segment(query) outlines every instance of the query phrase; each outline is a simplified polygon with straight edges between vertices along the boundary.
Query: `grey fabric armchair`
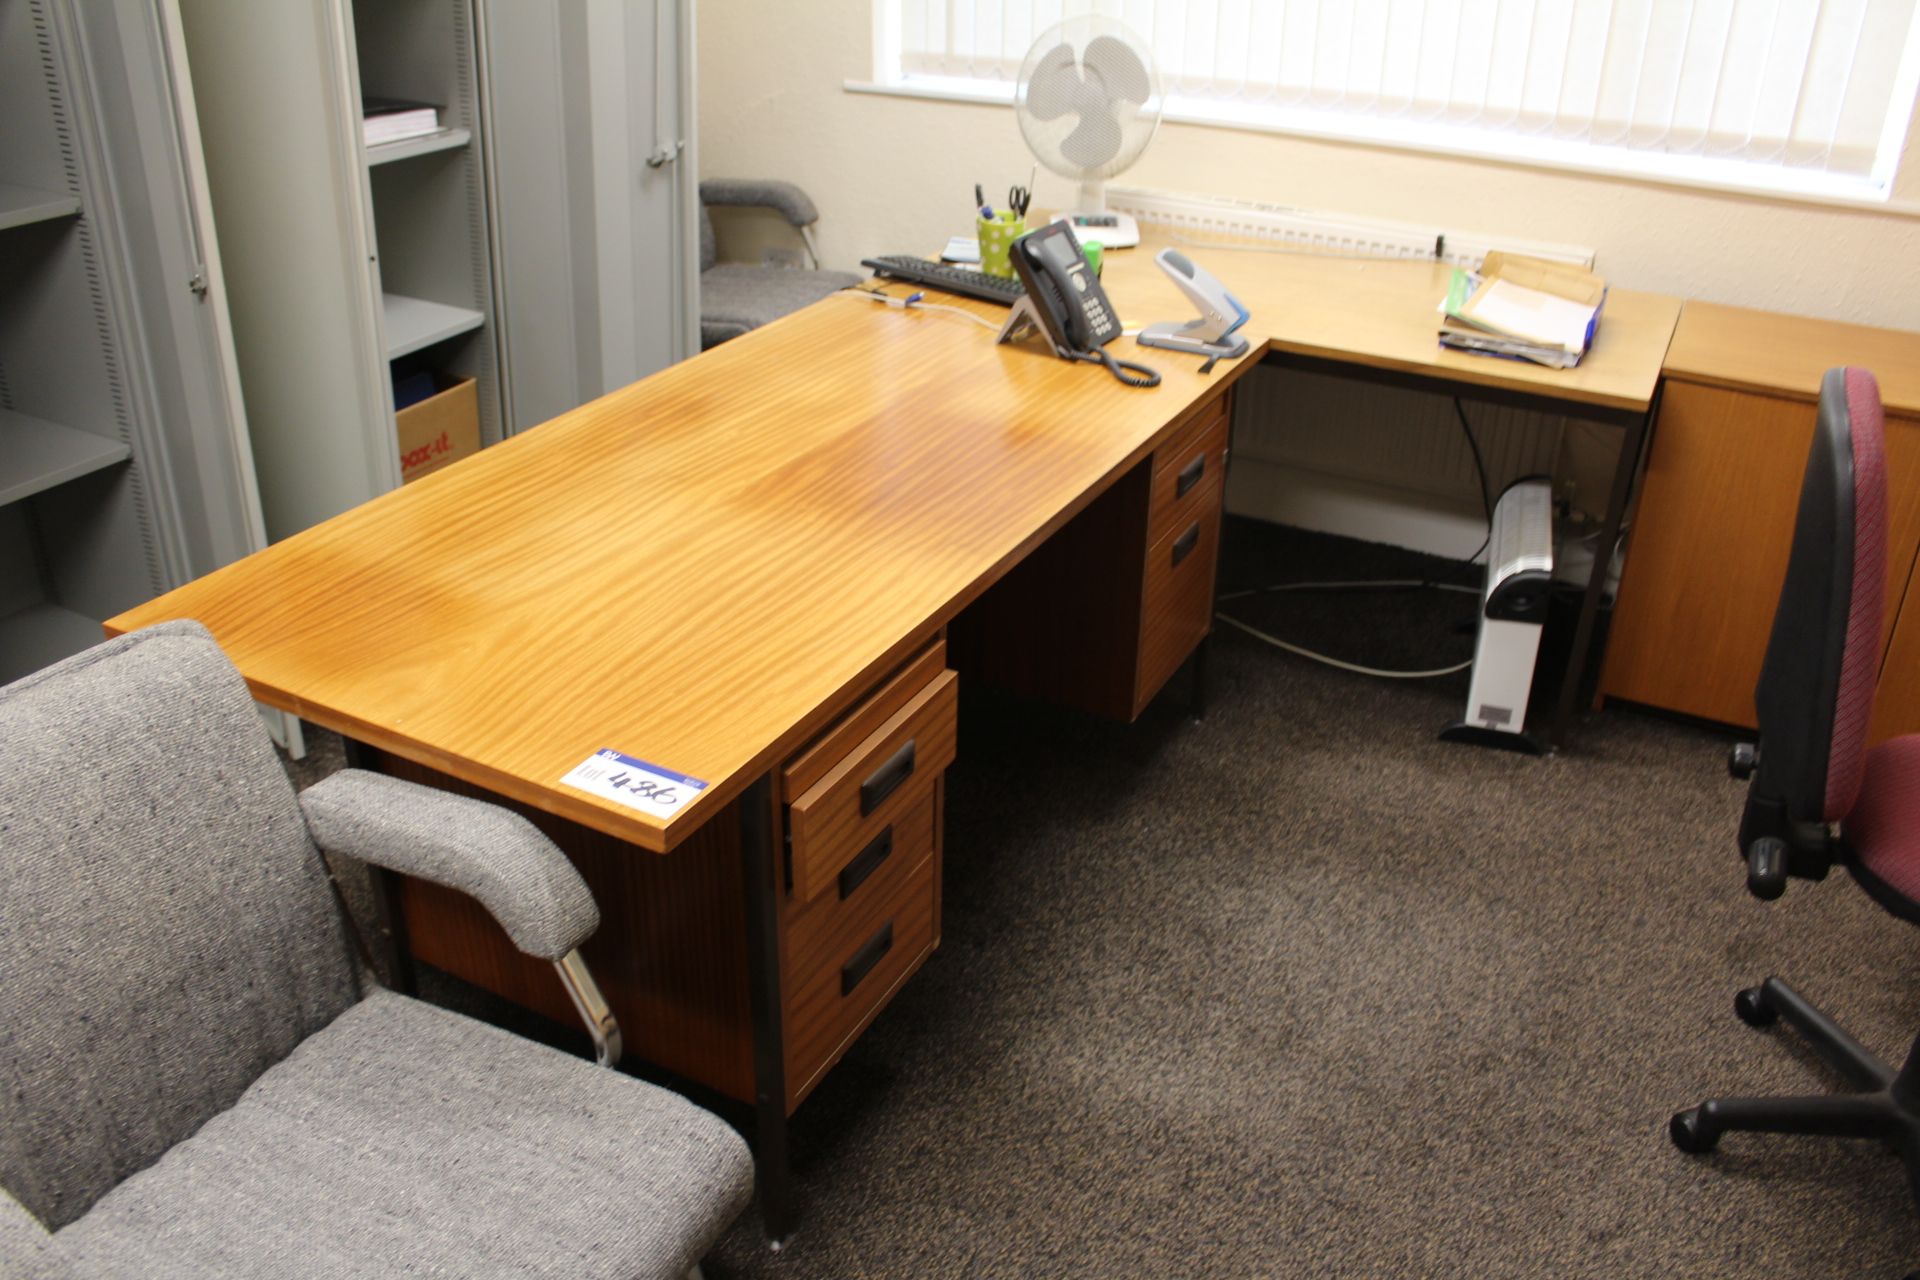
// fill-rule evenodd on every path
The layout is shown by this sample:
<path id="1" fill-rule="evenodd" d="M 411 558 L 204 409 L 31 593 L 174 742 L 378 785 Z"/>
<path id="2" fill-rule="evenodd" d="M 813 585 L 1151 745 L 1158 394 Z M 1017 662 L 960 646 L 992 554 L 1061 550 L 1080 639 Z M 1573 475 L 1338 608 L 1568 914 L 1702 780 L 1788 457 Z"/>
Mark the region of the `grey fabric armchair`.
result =
<path id="1" fill-rule="evenodd" d="M 812 303 L 862 279 L 853 273 L 822 270 L 811 228 L 818 219 L 818 211 L 804 190 L 788 182 L 711 179 L 700 182 L 701 323 L 703 351 Z M 717 241 L 708 206 L 763 207 L 777 211 L 802 237 L 813 270 L 768 266 L 718 263 Z"/>
<path id="2" fill-rule="evenodd" d="M 375 985 L 355 955 L 319 849 L 337 851 L 466 890 L 491 909 L 520 948 L 559 964 L 607 1062 L 618 1057 L 618 1031 L 574 950 L 599 923 L 589 892 L 563 854 L 516 814 L 388 778 L 348 770 L 296 796 L 262 732 L 243 681 L 203 628 L 183 621 L 124 636 L 0 689 L 0 1173 L 0 1274 L 50 1277 L 681 1276 L 750 1199 L 752 1170 L 745 1144 L 724 1122 L 671 1093 Z"/>

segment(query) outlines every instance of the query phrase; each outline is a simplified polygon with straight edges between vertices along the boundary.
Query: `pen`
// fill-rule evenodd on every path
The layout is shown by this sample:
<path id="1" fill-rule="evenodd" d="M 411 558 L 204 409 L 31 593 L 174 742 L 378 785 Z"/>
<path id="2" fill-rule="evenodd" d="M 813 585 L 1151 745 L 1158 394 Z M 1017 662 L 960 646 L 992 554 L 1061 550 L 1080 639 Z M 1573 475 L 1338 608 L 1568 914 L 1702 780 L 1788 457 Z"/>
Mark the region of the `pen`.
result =
<path id="1" fill-rule="evenodd" d="M 976 207 L 985 207 L 984 193 L 982 184 L 976 182 L 975 187 L 975 203 Z"/>

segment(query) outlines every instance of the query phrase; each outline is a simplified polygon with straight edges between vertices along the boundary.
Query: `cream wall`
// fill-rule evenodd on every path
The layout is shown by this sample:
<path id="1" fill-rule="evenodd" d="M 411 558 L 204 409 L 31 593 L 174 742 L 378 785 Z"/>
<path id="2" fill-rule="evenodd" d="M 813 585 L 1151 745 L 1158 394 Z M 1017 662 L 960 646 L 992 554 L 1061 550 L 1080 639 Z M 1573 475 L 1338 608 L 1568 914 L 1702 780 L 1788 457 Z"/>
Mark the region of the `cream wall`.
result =
<path id="1" fill-rule="evenodd" d="M 1220 129 L 1166 124 L 1142 160 L 1119 181 L 1132 185 L 1234 197 L 1594 246 L 1601 271 L 1620 286 L 1907 329 L 1920 329 L 1920 148 L 1911 135 L 1893 210 L 1865 211 L 1824 207 Z M 948 235 L 966 231 L 973 182 L 996 192 L 1025 177 L 1031 164 L 1010 109 L 847 92 L 844 83 L 871 79 L 871 0 L 698 0 L 699 152 L 702 176 L 784 178 L 804 185 L 821 209 L 818 235 L 828 265 L 853 268 L 862 256 L 893 252 L 936 253 Z M 1071 200 L 1071 183 L 1042 171 L 1036 203 L 1056 207 Z"/>

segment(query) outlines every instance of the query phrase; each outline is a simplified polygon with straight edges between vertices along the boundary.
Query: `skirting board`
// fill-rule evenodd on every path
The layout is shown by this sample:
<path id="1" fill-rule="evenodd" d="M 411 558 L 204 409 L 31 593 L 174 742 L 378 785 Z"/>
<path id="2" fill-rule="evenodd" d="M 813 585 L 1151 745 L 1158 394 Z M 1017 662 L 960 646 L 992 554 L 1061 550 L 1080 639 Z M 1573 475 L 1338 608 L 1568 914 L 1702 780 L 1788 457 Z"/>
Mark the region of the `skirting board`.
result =
<path id="1" fill-rule="evenodd" d="M 1435 496 L 1280 464 L 1241 455 L 1235 458 L 1230 469 L 1225 505 L 1231 514 L 1459 559 L 1474 553 L 1487 534 L 1482 511 Z"/>

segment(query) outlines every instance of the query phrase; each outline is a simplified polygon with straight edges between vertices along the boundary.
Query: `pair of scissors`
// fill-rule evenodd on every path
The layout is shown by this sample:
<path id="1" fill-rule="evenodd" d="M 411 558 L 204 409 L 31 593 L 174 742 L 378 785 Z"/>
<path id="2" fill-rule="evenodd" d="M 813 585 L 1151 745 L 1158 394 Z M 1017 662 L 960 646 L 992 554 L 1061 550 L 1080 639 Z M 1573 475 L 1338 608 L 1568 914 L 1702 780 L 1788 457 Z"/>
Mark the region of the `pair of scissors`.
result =
<path id="1" fill-rule="evenodd" d="M 1009 189 L 1008 198 L 1008 204 L 1019 218 L 1024 219 L 1031 202 L 1031 192 L 1028 187 L 1016 185 Z"/>

